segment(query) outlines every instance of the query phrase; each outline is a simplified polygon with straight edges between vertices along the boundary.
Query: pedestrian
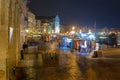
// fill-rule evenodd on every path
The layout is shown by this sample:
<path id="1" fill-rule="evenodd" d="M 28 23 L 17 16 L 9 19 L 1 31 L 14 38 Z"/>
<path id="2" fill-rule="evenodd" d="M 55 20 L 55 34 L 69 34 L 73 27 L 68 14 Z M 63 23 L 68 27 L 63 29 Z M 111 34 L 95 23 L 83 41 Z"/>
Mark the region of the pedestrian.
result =
<path id="1" fill-rule="evenodd" d="M 22 47 L 23 49 L 24 54 L 25 52 L 26 54 L 28 47 L 28 46 L 25 41 Z"/>
<path id="2" fill-rule="evenodd" d="M 88 39 L 87 44 L 87 52 L 90 52 L 90 41 Z"/>
<path id="3" fill-rule="evenodd" d="M 81 52 L 81 43 L 79 43 L 79 52 Z"/>
<path id="4" fill-rule="evenodd" d="M 23 50 L 21 50 L 21 59 L 24 59 Z"/>

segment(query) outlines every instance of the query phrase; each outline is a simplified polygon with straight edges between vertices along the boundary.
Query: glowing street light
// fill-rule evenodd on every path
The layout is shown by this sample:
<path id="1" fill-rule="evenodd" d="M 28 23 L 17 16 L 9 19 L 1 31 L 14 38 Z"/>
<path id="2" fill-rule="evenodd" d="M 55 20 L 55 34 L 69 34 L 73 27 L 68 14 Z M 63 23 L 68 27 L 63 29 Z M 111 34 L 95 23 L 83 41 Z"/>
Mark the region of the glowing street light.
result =
<path id="1" fill-rule="evenodd" d="M 73 25 L 72 30 L 75 30 L 75 27 Z"/>
<path id="2" fill-rule="evenodd" d="M 73 35 L 74 38 L 75 32 L 75 27 L 73 25 L 72 30 L 70 33 Z"/>
<path id="3" fill-rule="evenodd" d="M 25 30 L 28 34 L 29 30 L 28 29 Z"/>

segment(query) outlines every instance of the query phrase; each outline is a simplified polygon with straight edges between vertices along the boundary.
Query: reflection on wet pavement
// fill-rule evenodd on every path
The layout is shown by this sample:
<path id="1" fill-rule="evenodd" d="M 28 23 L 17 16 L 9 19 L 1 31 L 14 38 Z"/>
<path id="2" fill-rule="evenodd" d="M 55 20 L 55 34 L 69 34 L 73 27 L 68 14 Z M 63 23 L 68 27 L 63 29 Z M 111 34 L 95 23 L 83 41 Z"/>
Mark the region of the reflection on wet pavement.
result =
<path id="1" fill-rule="evenodd" d="M 119 62 L 120 60 L 95 60 L 94 62 L 93 60 L 91 64 L 90 62 L 90 67 L 87 71 L 88 75 L 88 79 L 86 80 L 119 80 L 120 78 L 119 73 L 120 75 L 120 67 L 119 69 L 120 63 Z"/>
<path id="2" fill-rule="evenodd" d="M 58 66 L 52 67 L 48 65 L 49 66 L 42 66 L 38 64 L 41 64 L 39 60 L 39 57 L 37 58 L 36 59 L 35 54 L 33 54 L 31 55 L 35 57 L 32 57 L 33 62 L 34 62 L 33 66 L 24 67 L 21 69 L 25 72 L 21 74 L 25 74 L 24 75 L 23 79 L 19 79 L 22 80 L 119 80 L 120 78 L 119 73 L 120 75 L 120 64 L 119 62 L 120 60 L 112 59 L 96 59 L 98 58 L 89 59 L 83 56 L 77 55 L 79 54 L 71 53 L 72 52 L 65 50 L 67 51 L 64 51 L 60 50 L 59 53 L 60 51 L 59 58 L 59 64 L 56 65 Z M 52 61 L 48 60 L 52 65 L 52 63 L 53 59 Z M 39 54 L 37 55 L 39 56 Z M 29 56 L 28 54 L 27 56 Z"/>

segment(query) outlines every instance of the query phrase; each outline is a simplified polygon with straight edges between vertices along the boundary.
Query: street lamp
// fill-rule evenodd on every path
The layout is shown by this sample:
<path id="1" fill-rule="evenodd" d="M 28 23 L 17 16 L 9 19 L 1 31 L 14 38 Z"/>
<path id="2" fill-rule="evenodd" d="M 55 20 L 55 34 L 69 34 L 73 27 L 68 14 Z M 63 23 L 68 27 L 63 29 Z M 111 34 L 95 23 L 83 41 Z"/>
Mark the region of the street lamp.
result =
<path id="1" fill-rule="evenodd" d="M 72 30 L 75 30 L 75 27 L 73 25 Z"/>
<path id="2" fill-rule="evenodd" d="M 75 27 L 73 25 L 71 33 L 73 36 L 74 38 L 75 32 Z"/>
<path id="3" fill-rule="evenodd" d="M 25 30 L 28 34 L 29 30 L 28 29 Z"/>

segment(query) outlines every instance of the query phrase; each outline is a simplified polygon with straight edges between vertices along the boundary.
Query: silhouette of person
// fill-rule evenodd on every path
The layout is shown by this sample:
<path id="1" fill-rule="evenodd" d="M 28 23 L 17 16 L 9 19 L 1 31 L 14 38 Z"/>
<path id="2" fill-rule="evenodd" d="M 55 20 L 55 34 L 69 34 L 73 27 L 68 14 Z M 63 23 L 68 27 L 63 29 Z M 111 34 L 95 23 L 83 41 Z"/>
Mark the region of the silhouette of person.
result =
<path id="1" fill-rule="evenodd" d="M 28 48 L 28 46 L 24 41 L 23 47 L 22 45 L 23 51 L 25 53 L 26 53 Z"/>

